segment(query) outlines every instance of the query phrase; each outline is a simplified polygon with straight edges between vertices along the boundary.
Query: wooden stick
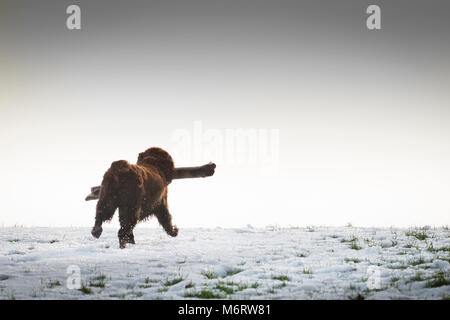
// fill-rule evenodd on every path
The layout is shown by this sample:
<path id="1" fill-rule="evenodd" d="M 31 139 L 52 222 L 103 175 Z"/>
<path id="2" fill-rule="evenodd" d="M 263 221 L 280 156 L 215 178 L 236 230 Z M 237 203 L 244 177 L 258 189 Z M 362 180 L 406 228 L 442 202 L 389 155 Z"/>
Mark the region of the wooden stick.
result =
<path id="1" fill-rule="evenodd" d="M 182 167 L 174 169 L 173 179 L 199 178 L 202 178 L 214 175 L 216 165 L 211 162 L 205 165 L 194 167 Z M 96 186 L 91 188 L 91 192 L 85 199 L 85 201 L 94 200 L 98 200 L 100 193 L 100 186 Z"/>
<path id="2" fill-rule="evenodd" d="M 214 173 L 216 166 L 215 164 L 211 162 L 207 164 L 202 166 L 194 167 L 185 167 L 175 168 L 173 176 L 173 179 L 197 178 L 201 177 L 205 177 L 212 176 Z"/>

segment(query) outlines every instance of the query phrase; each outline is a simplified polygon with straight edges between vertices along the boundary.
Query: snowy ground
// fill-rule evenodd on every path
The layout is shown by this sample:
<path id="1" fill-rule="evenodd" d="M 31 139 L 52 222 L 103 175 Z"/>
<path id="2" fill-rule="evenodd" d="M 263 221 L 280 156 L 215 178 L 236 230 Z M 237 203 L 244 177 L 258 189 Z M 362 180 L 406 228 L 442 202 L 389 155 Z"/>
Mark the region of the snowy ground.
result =
<path id="1" fill-rule="evenodd" d="M 0 228 L 0 299 L 195 299 L 199 298 L 242 299 L 450 299 L 450 231 L 446 228 L 416 228 L 406 229 L 384 228 L 326 227 L 288 228 L 268 227 L 262 230 L 249 227 L 240 229 L 180 229 L 179 237 L 171 238 L 160 229 L 138 227 L 135 231 L 136 245 L 130 245 L 124 250 L 118 249 L 117 229 L 105 229 L 100 239 L 93 239 L 88 228 Z M 69 265 L 79 266 L 81 273 L 81 289 L 68 289 L 67 284 Z"/>

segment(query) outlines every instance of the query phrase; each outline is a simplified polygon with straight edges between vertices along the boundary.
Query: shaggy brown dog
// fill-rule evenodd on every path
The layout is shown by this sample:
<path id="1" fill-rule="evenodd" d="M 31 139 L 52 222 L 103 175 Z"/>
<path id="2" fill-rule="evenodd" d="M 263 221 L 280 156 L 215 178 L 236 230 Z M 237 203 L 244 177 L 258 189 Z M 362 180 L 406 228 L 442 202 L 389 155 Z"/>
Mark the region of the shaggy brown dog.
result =
<path id="1" fill-rule="evenodd" d="M 96 208 L 95 224 L 91 232 L 94 237 L 99 238 L 102 232 L 102 223 L 111 220 L 116 209 L 119 208 L 120 229 L 118 233 L 120 248 L 125 248 L 127 243 L 135 244 L 133 230 L 137 223 L 148 218 L 154 214 L 168 235 L 175 237 L 178 233 L 178 228 L 172 224 L 172 218 L 169 212 L 167 200 L 168 186 L 173 178 L 177 178 L 173 160 L 167 152 L 160 148 L 153 147 L 140 154 L 136 165 L 131 164 L 124 160 L 114 161 L 104 175 L 100 190 L 99 199 Z M 214 172 L 215 165 L 210 163 L 212 170 Z"/>

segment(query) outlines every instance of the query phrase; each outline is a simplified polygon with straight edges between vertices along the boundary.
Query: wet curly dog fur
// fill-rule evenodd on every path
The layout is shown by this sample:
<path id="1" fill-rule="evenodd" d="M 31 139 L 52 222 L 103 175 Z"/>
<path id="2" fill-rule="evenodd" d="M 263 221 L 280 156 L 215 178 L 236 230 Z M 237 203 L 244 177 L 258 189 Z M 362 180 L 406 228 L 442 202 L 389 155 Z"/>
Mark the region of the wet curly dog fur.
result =
<path id="1" fill-rule="evenodd" d="M 153 147 L 139 154 L 137 164 L 131 164 L 124 160 L 114 161 L 104 175 L 101 186 L 99 199 L 96 208 L 95 224 L 91 232 L 94 237 L 99 238 L 102 232 L 102 223 L 111 220 L 117 208 L 119 209 L 120 229 L 118 233 L 120 248 L 125 248 L 127 243 L 135 244 L 133 230 L 137 223 L 154 215 L 168 235 L 175 237 L 178 233 L 178 228 L 172 224 L 172 218 L 169 211 L 167 200 L 168 186 L 172 181 L 174 170 L 174 163 L 171 157 L 167 152 L 160 148 Z"/>

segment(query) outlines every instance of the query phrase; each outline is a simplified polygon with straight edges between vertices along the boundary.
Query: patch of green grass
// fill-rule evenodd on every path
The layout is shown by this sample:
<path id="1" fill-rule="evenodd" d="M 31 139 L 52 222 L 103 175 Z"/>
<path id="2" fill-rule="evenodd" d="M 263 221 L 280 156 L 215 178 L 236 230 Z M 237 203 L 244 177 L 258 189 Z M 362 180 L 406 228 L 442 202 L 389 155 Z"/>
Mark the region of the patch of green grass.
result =
<path id="1" fill-rule="evenodd" d="M 414 260 L 410 260 L 409 263 L 408 261 L 409 265 L 414 266 L 420 265 L 426 263 L 425 259 L 422 257 L 420 257 Z"/>
<path id="2" fill-rule="evenodd" d="M 425 230 L 416 229 L 414 230 L 410 230 L 406 232 L 405 233 L 406 236 L 410 236 L 422 241 L 428 238 L 428 235 Z"/>
<path id="3" fill-rule="evenodd" d="M 445 295 L 443 296 L 442 296 L 441 300 L 450 300 L 450 295 Z"/>
<path id="4" fill-rule="evenodd" d="M 358 245 L 359 244 L 355 241 L 353 241 L 352 243 L 351 241 L 350 248 L 350 249 L 357 250 L 363 249 Z"/>
<path id="5" fill-rule="evenodd" d="M 391 240 L 391 245 L 385 244 L 383 243 L 381 244 L 381 248 L 386 249 L 384 248 L 395 247 L 398 243 L 399 242 L 395 240 Z"/>
<path id="6" fill-rule="evenodd" d="M 348 296 L 348 299 L 351 300 L 365 300 L 365 297 L 359 293 L 357 295 L 353 296 Z"/>
<path id="7" fill-rule="evenodd" d="M 144 280 L 144 281 L 145 284 L 156 283 L 160 281 L 156 279 L 151 279 L 150 277 L 146 277 Z"/>
<path id="8" fill-rule="evenodd" d="M 231 276 L 239 273 L 243 271 L 243 269 L 237 268 L 234 268 L 230 269 L 226 271 L 226 275 L 224 276 L 228 277 L 226 276 Z"/>
<path id="9" fill-rule="evenodd" d="M 302 270 L 302 274 L 309 274 L 309 275 L 313 274 L 313 272 L 311 268 L 305 268 Z"/>
<path id="10" fill-rule="evenodd" d="M 416 272 L 415 276 L 410 279 L 413 281 L 422 281 L 426 280 L 422 277 L 422 273 L 420 272 Z"/>
<path id="11" fill-rule="evenodd" d="M 343 238 L 339 241 L 342 243 L 349 243 L 358 241 L 358 238 L 354 236 L 350 239 L 347 239 Z"/>
<path id="12" fill-rule="evenodd" d="M 191 281 L 185 285 L 186 290 L 187 289 L 192 288 L 196 285 Z"/>
<path id="13" fill-rule="evenodd" d="M 402 264 L 398 264 L 400 265 L 392 265 L 386 266 L 390 269 L 397 270 L 404 270 L 408 268 L 408 265 Z M 384 264 L 380 263 L 382 264 L 378 264 L 378 266 L 382 266 Z"/>
<path id="14" fill-rule="evenodd" d="M 35 289 L 37 288 L 33 288 L 31 293 L 31 297 L 36 298 L 44 297 L 45 296 L 44 289 L 42 286 L 41 288 Z"/>
<path id="15" fill-rule="evenodd" d="M 10 239 L 7 241 L 12 243 L 14 242 L 18 242 L 21 240 L 17 238 L 13 238 L 15 239 Z"/>
<path id="16" fill-rule="evenodd" d="M 237 291 L 241 291 L 247 289 L 249 286 L 246 282 L 242 282 L 238 284 L 238 286 Z"/>
<path id="17" fill-rule="evenodd" d="M 284 281 L 281 283 L 273 286 L 274 289 L 280 289 L 287 286 L 286 282 Z"/>
<path id="18" fill-rule="evenodd" d="M 240 291 L 244 290 L 248 288 L 253 288 L 255 289 L 259 287 L 259 283 L 257 282 L 250 283 L 250 284 L 246 282 L 242 282 L 226 281 L 225 284 L 232 287 L 236 291 Z"/>
<path id="19" fill-rule="evenodd" d="M 356 258 L 346 258 L 343 260 L 347 263 L 351 262 L 356 263 L 360 263 L 361 261 L 360 259 Z"/>
<path id="20" fill-rule="evenodd" d="M 83 283 L 82 283 L 81 287 L 78 290 L 85 294 L 92 294 L 92 289 L 85 285 L 87 284 Z"/>
<path id="21" fill-rule="evenodd" d="M 169 288 L 167 287 L 162 287 L 158 289 L 158 293 L 162 293 L 167 292 Z"/>
<path id="22" fill-rule="evenodd" d="M 271 277 L 273 280 L 286 281 L 290 281 L 290 278 L 286 275 L 274 275 Z"/>
<path id="23" fill-rule="evenodd" d="M 371 265 L 382 266 L 383 266 L 387 263 L 382 259 L 381 260 L 383 261 L 372 261 L 368 259 L 365 260 Z"/>
<path id="24" fill-rule="evenodd" d="M 175 285 L 176 284 L 184 280 L 182 277 L 175 277 L 177 278 L 170 279 L 166 279 L 163 283 L 163 285 L 168 287 L 169 286 Z"/>
<path id="25" fill-rule="evenodd" d="M 89 286 L 92 287 L 104 288 L 105 286 L 105 281 L 107 277 L 105 274 L 100 273 L 92 278 L 91 279 L 89 283 Z"/>
<path id="26" fill-rule="evenodd" d="M 154 285 L 151 284 L 154 283 L 158 282 L 158 280 L 153 280 L 148 277 L 147 276 L 144 280 L 144 284 L 139 285 L 139 288 L 146 289 L 146 288 L 150 288 Z"/>
<path id="27" fill-rule="evenodd" d="M 276 288 L 272 287 L 266 291 L 268 294 L 275 294 L 275 289 Z"/>
<path id="28" fill-rule="evenodd" d="M 302 258 L 307 257 L 307 254 L 303 253 L 296 253 L 296 256 Z"/>
<path id="29" fill-rule="evenodd" d="M 434 248 L 432 243 L 430 243 L 427 248 L 428 251 L 436 253 L 437 252 L 442 251 L 446 252 L 450 252 L 450 246 L 446 246 L 438 248 Z"/>
<path id="30" fill-rule="evenodd" d="M 221 294 L 215 293 L 212 291 L 207 289 L 203 289 L 199 291 L 193 291 L 185 292 L 184 297 L 188 298 L 193 297 L 193 298 L 208 299 L 222 299 L 225 297 Z"/>
<path id="31" fill-rule="evenodd" d="M 61 286 L 61 282 L 58 280 L 50 280 L 45 284 L 47 288 L 51 288 L 50 289 L 55 287 L 57 286 Z"/>
<path id="32" fill-rule="evenodd" d="M 391 278 L 390 282 L 391 286 L 395 286 L 397 281 L 401 280 L 400 279 L 400 277 L 396 276 L 395 276 Z"/>
<path id="33" fill-rule="evenodd" d="M 437 256 L 436 258 L 440 260 L 446 261 L 450 263 L 450 257 L 449 255 L 445 257 L 443 256 Z"/>
<path id="34" fill-rule="evenodd" d="M 14 290 L 10 290 L 7 294 L 6 299 L 9 300 L 16 300 L 15 292 Z"/>
<path id="35" fill-rule="evenodd" d="M 105 286 L 105 282 L 102 280 L 98 280 L 98 281 L 96 280 L 92 281 L 92 279 L 89 283 L 90 288 L 91 287 L 95 287 L 104 288 Z"/>
<path id="36" fill-rule="evenodd" d="M 207 278 L 208 279 L 214 279 L 218 278 L 218 275 L 212 271 L 210 270 L 203 270 L 205 271 L 201 271 L 201 274 Z"/>
<path id="37" fill-rule="evenodd" d="M 249 288 L 249 287 L 248 283 L 244 282 L 242 282 L 238 284 L 238 289 L 236 290 L 240 291 L 244 290 L 248 288 Z"/>
<path id="38" fill-rule="evenodd" d="M 234 293 L 236 291 L 232 288 L 234 287 L 227 286 L 225 282 L 221 281 L 220 281 L 216 284 L 215 289 L 225 292 L 224 293 L 229 295 Z"/>
<path id="39" fill-rule="evenodd" d="M 443 271 L 442 270 L 433 274 L 433 278 L 427 281 L 426 283 L 426 287 L 429 288 L 434 288 L 443 286 L 450 285 L 450 280 L 446 278 L 449 276 Z"/>
<path id="40" fill-rule="evenodd" d="M 96 276 L 92 278 L 92 280 L 105 281 L 107 278 L 108 277 L 104 274 L 101 273 Z"/>

